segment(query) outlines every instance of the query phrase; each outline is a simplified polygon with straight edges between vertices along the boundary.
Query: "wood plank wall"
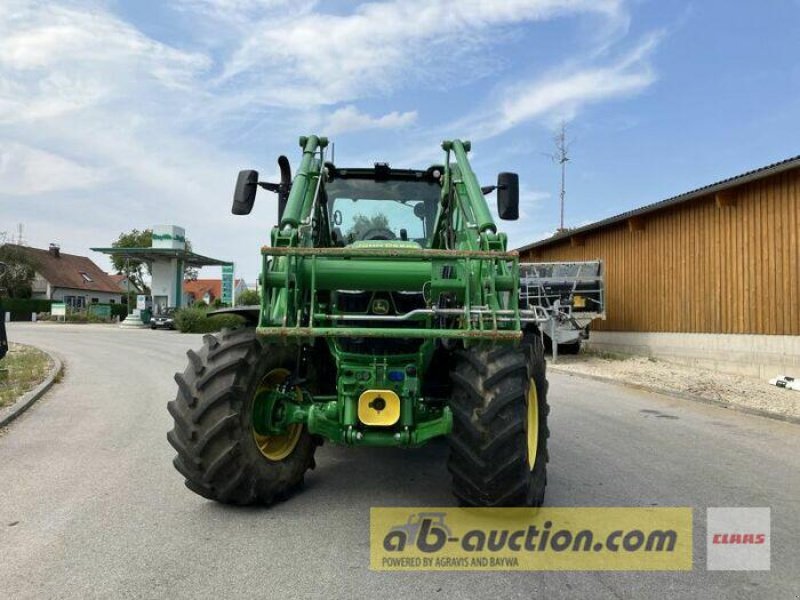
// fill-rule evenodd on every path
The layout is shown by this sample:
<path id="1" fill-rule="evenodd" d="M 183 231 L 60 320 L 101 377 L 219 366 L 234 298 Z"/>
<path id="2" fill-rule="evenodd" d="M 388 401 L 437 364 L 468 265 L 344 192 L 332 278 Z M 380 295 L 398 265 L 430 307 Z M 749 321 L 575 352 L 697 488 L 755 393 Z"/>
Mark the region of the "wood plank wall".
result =
<path id="1" fill-rule="evenodd" d="M 615 331 L 770 334 L 800 335 L 800 169 L 793 170 L 742 185 L 720 195 L 711 195 L 585 234 L 522 253 L 521 261 L 591 260 L 598 258 L 605 260 L 607 320 L 593 323 L 594 329 Z"/>

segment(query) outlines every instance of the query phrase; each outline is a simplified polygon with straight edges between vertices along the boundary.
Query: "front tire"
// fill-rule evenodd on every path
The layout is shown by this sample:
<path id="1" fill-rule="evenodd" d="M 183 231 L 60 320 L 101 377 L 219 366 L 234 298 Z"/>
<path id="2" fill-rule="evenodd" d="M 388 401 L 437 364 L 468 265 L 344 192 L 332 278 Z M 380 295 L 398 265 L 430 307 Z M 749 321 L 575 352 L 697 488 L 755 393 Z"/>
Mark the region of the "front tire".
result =
<path id="1" fill-rule="evenodd" d="M 188 351 L 189 364 L 184 372 L 174 375 L 179 389 L 176 398 L 167 404 L 174 421 L 174 427 L 166 437 L 178 454 L 172 463 L 185 478 L 185 484 L 189 489 L 206 498 L 229 504 L 270 504 L 285 497 L 302 484 L 304 473 L 315 466 L 313 458 L 316 444 L 304 425 L 297 425 L 284 436 L 269 438 L 255 434 L 252 423 L 253 400 L 260 387 L 277 384 L 287 377 L 296 364 L 296 355 L 285 346 L 263 345 L 256 337 L 253 329 L 238 329 L 204 337 L 204 344 L 200 352 Z"/>
<path id="2" fill-rule="evenodd" d="M 519 346 L 503 345 L 492 348 L 475 348 L 458 352 L 452 373 L 453 393 L 451 404 L 454 418 L 453 429 L 450 435 L 450 453 L 448 468 L 453 478 L 453 493 L 464 506 L 541 506 L 545 498 L 548 427 L 547 385 L 543 346 L 537 337 L 531 343 L 524 343 Z"/>

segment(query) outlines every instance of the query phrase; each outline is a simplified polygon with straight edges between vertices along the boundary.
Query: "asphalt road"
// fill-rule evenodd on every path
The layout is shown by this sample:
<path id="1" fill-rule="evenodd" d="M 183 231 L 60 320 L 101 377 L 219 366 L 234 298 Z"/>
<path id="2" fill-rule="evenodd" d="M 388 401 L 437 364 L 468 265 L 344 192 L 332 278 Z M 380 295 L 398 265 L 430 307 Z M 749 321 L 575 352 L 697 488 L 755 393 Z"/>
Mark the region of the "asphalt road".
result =
<path id="1" fill-rule="evenodd" d="M 57 352 L 66 362 L 66 377 L 29 411 L 0 434 L 0 598 L 227 598 L 250 597 L 277 598 L 597 598 L 797 598 L 800 592 L 798 499 L 800 495 L 800 427 L 566 375 L 551 374 L 552 435 L 547 504 L 555 506 L 694 506 L 694 568 L 692 572 L 390 573 L 369 571 L 368 523 L 370 506 L 452 506 L 443 443 L 415 450 L 322 448 L 303 492 L 270 509 L 225 507 L 190 494 L 171 464 L 173 453 L 164 436 L 172 423 L 165 404 L 174 394 L 173 372 L 184 369 L 186 348 L 199 346 L 201 337 L 162 331 L 125 331 L 110 327 L 10 324 L 9 338 Z M 772 510 L 772 569 L 768 572 L 708 572 L 705 568 L 705 508 L 711 506 L 769 506 Z"/>

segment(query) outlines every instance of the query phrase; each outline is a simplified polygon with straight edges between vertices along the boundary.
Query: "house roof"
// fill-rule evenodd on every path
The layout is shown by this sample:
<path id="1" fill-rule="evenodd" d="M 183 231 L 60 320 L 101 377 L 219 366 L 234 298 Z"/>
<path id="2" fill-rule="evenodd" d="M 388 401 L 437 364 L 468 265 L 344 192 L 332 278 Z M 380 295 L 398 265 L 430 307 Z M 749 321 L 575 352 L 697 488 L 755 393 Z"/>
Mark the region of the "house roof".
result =
<path id="1" fill-rule="evenodd" d="M 53 287 L 85 290 L 121 294 L 120 288 L 103 270 L 87 257 L 69 254 L 59 251 L 57 256 L 48 250 L 19 246 L 18 250 L 29 258 L 34 265 L 36 271 Z"/>
<path id="2" fill-rule="evenodd" d="M 188 280 L 184 281 L 184 293 L 193 295 L 195 299 L 201 299 L 205 296 L 206 292 L 210 292 L 212 299 L 221 298 L 221 294 L 222 279 L 197 279 L 195 280 Z M 239 286 L 242 280 L 237 278 L 234 283 L 234 287 Z"/>
<path id="3" fill-rule="evenodd" d="M 517 250 L 522 251 L 545 246 L 555 242 L 567 239 L 574 235 L 595 230 L 635 217 L 694 200 L 698 198 L 733 188 L 737 186 L 800 167 L 800 155 L 793 157 L 728 178 L 678 195 L 577 228 L 558 233 L 551 237 L 522 246 Z"/>
<path id="4" fill-rule="evenodd" d="M 212 298 L 219 298 L 221 295 L 221 279 L 197 279 L 184 281 L 184 293 L 193 295 L 195 299 L 202 299 L 208 291 Z"/>

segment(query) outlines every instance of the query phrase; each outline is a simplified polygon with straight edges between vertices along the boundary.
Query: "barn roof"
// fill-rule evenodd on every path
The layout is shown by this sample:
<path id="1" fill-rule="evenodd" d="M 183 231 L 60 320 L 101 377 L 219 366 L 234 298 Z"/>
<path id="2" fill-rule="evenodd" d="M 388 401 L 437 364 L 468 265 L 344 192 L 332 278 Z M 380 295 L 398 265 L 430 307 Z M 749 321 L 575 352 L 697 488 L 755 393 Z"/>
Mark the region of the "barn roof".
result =
<path id="1" fill-rule="evenodd" d="M 554 243 L 582 233 L 593 231 L 635 217 L 658 211 L 668 207 L 692 201 L 698 198 L 726 190 L 795 168 L 800 167 L 800 155 L 793 157 L 734 176 L 681 194 L 577 228 L 558 233 L 551 237 L 528 244 L 518 248 L 520 252 Z"/>

